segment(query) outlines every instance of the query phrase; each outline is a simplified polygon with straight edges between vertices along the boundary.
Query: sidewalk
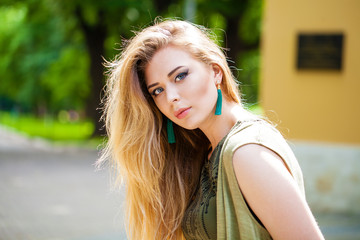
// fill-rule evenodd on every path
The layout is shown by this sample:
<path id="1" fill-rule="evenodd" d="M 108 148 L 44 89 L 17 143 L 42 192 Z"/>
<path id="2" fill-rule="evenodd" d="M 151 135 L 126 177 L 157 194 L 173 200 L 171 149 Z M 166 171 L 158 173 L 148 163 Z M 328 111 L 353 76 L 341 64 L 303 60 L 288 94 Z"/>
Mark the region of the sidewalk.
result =
<path id="1" fill-rule="evenodd" d="M 360 214 L 332 213 L 314 213 L 317 220 L 324 235 L 326 240 L 360 240 Z"/>
<path id="2" fill-rule="evenodd" d="M 105 240 L 126 239 L 125 235 L 121 205 L 123 198 L 119 193 L 110 192 L 109 170 L 96 171 L 93 165 L 99 155 L 96 150 L 65 147 L 54 147 L 42 140 L 30 140 L 0 127 L 0 240 Z"/>
<path id="3" fill-rule="evenodd" d="M 0 126 L 0 240 L 105 240 L 126 239 L 125 235 L 122 209 L 123 197 L 120 193 L 110 192 L 110 182 L 108 170 L 96 171 L 93 165 L 98 156 L 97 151 L 90 149 L 83 149 L 68 147 L 55 147 L 43 140 L 32 140 L 10 131 Z M 314 214 L 327 240 L 340 240 L 360 239 L 360 215 L 325 213 L 320 214 Z"/>

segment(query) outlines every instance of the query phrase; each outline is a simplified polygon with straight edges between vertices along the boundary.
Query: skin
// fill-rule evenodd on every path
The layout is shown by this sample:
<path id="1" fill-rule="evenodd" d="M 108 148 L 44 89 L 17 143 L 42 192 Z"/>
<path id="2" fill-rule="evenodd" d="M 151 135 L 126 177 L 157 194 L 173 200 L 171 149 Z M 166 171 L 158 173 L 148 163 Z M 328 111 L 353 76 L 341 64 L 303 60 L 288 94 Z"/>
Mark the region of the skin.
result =
<path id="1" fill-rule="evenodd" d="M 247 202 L 251 208 L 264 225 L 274 239 L 324 239 L 306 202 L 293 178 L 285 166 L 281 158 L 271 150 L 256 144 L 248 144 L 238 149 L 233 156 L 233 163 L 235 172 L 240 188 L 244 195 Z"/>
<path id="2" fill-rule="evenodd" d="M 250 116 L 240 105 L 223 98 L 222 115 L 214 116 L 217 97 L 217 90 L 216 85 L 221 83 L 223 75 L 219 66 L 215 64 L 205 64 L 196 59 L 183 48 L 169 45 L 157 51 L 145 70 L 145 75 L 149 93 L 153 96 L 155 103 L 161 112 L 176 124 L 187 129 L 193 129 L 200 128 L 209 139 L 213 149 L 230 130 L 236 122 Z M 324 239 L 306 202 L 294 180 L 280 157 L 272 151 L 262 146 L 254 144 L 248 144 L 236 150 L 233 157 L 234 170 L 241 190 L 250 207 L 261 221 L 274 239 Z"/>
<path id="3" fill-rule="evenodd" d="M 146 83 L 149 93 L 152 95 L 156 105 L 163 114 L 175 123 L 186 129 L 194 129 L 199 128 L 203 131 L 210 141 L 213 149 L 222 138 L 229 132 L 231 128 L 236 122 L 238 118 L 232 112 L 234 108 L 238 108 L 235 103 L 230 102 L 223 98 L 223 105 L 221 118 L 214 115 L 217 98 L 217 89 L 216 85 L 221 83 L 222 77 L 222 70 L 215 64 L 208 65 L 198 61 L 187 52 L 181 48 L 169 45 L 156 52 L 152 59 L 145 69 Z M 188 113 L 184 118 L 180 119 L 175 116 L 176 111 L 185 108 L 190 108 Z"/>

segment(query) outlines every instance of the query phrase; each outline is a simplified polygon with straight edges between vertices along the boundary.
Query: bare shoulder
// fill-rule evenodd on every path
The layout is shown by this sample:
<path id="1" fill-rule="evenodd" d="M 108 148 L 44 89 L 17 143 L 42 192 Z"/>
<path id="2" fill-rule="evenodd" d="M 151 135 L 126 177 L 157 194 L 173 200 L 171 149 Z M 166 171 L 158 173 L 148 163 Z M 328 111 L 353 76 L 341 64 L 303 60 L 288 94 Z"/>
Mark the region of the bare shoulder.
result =
<path id="1" fill-rule="evenodd" d="M 264 146 L 257 144 L 248 144 L 239 148 L 234 152 L 233 159 L 233 166 L 237 181 L 241 191 L 249 206 L 264 225 L 274 239 L 323 239 L 320 231 L 303 195 L 294 179 L 284 163 L 283 159 L 273 151 Z"/>
<path id="2" fill-rule="evenodd" d="M 241 166 L 240 171 L 255 170 L 259 172 L 262 170 L 266 170 L 270 165 L 273 167 L 280 168 L 277 170 L 284 170 L 290 174 L 290 173 L 287 169 L 285 164 L 282 158 L 273 151 L 264 146 L 257 144 L 246 144 L 236 150 L 234 154 L 233 159 L 234 166 Z M 255 168 L 257 169 L 250 169 Z"/>

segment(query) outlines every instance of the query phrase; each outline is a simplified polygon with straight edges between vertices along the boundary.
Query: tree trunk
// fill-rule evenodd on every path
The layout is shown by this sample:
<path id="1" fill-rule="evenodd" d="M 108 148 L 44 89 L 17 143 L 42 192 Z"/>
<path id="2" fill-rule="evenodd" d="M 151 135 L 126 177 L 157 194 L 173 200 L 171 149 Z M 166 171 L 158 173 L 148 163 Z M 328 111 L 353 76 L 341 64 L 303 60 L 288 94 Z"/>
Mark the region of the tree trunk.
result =
<path id="1" fill-rule="evenodd" d="M 103 75 L 104 71 L 103 62 L 102 58 L 104 54 L 104 50 L 105 32 L 101 29 L 94 29 L 94 31 L 90 32 L 89 37 L 87 37 L 87 42 L 88 48 L 90 55 L 90 75 L 92 83 L 92 87 L 87 106 L 87 113 L 89 117 L 93 120 L 95 128 L 93 134 L 93 136 L 105 135 L 105 129 L 101 120 L 100 121 L 102 113 L 100 109 L 101 100 L 102 92 L 104 85 Z"/>
<path id="2" fill-rule="evenodd" d="M 240 14 L 239 16 L 231 17 L 226 18 L 227 25 L 226 32 L 227 35 L 226 40 L 226 46 L 229 50 L 228 55 L 229 60 L 232 61 L 228 64 L 231 68 L 234 75 L 235 76 L 239 75 L 236 67 L 236 63 L 241 55 L 243 53 L 251 50 L 258 49 L 260 44 L 260 39 L 252 43 L 245 43 L 239 34 L 239 30 L 241 22 L 240 22 L 242 17 Z"/>
<path id="3" fill-rule="evenodd" d="M 89 54 L 90 60 L 90 66 L 91 90 L 89 98 L 87 102 L 86 111 L 87 116 L 91 118 L 94 124 L 95 128 L 92 136 L 102 136 L 106 134 L 106 133 L 103 121 L 100 121 L 102 113 L 100 104 L 104 85 L 104 69 L 103 62 L 104 48 L 104 44 L 106 37 L 106 27 L 102 20 L 104 16 L 101 11 L 98 12 L 98 16 L 99 22 L 95 25 L 91 26 L 85 22 L 82 16 L 81 12 L 79 8 L 77 8 L 76 12 L 84 34 Z"/>
<path id="4" fill-rule="evenodd" d="M 239 26 L 239 18 L 237 17 L 229 17 L 225 20 L 227 21 L 226 28 L 226 36 L 227 34 L 226 41 L 226 46 L 229 50 L 228 55 L 229 61 L 230 59 L 229 65 L 231 68 L 235 76 L 237 75 L 236 68 L 236 66 L 237 58 L 242 49 L 241 46 L 241 41 L 239 38 L 238 32 Z"/>

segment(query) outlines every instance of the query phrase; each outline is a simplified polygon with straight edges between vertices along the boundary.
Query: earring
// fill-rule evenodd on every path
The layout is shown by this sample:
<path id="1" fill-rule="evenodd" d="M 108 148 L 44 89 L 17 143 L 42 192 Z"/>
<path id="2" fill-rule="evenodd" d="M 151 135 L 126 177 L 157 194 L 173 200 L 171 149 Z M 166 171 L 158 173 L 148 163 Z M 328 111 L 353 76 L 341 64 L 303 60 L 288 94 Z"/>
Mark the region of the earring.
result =
<path id="1" fill-rule="evenodd" d="M 169 119 L 167 117 L 167 133 L 168 143 L 173 144 L 171 143 L 175 143 L 175 138 L 173 126 L 173 122 Z"/>
<path id="2" fill-rule="evenodd" d="M 222 93 L 220 88 L 220 84 L 217 85 L 217 90 L 218 96 L 216 104 L 215 115 L 221 115 L 222 107 Z"/>

